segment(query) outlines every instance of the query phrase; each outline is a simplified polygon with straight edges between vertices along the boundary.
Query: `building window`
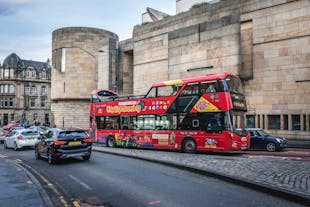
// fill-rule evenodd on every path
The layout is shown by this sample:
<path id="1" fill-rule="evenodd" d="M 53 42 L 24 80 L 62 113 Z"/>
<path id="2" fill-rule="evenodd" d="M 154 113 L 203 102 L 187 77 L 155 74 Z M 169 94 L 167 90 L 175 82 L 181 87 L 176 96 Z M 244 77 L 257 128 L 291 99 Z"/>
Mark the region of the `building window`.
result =
<path id="1" fill-rule="evenodd" d="M 11 114 L 11 121 L 15 120 L 14 119 L 15 114 Z"/>
<path id="2" fill-rule="evenodd" d="M 35 98 L 30 98 L 30 107 L 35 107 Z"/>
<path id="3" fill-rule="evenodd" d="M 47 79 L 46 72 L 47 71 L 42 71 L 41 74 L 41 79 Z"/>
<path id="4" fill-rule="evenodd" d="M 14 102 L 14 98 L 10 97 L 12 98 L 9 98 L 9 107 L 13 107 L 14 103 L 12 102 Z"/>
<path id="5" fill-rule="evenodd" d="M 4 69 L 4 78 L 9 78 L 9 69 Z"/>
<path id="6" fill-rule="evenodd" d="M 66 48 L 61 48 L 61 72 L 65 72 L 66 66 Z"/>
<path id="7" fill-rule="evenodd" d="M 30 94 L 30 88 L 31 87 L 27 86 L 25 88 L 25 94 L 28 94 L 26 95 Z"/>
<path id="8" fill-rule="evenodd" d="M 41 94 L 44 95 L 46 94 L 46 86 L 41 86 Z"/>
<path id="9" fill-rule="evenodd" d="M 3 70 L 4 69 L 0 68 L 0 79 L 3 79 Z"/>
<path id="10" fill-rule="evenodd" d="M 41 107 L 46 107 L 46 99 L 47 101 L 46 97 L 41 97 Z"/>
<path id="11" fill-rule="evenodd" d="M 250 128 L 255 128 L 255 115 L 248 115 L 246 116 L 247 122 L 247 127 Z"/>
<path id="12" fill-rule="evenodd" d="M 14 94 L 15 90 L 14 89 L 14 85 L 9 85 L 9 92 L 10 94 Z"/>
<path id="13" fill-rule="evenodd" d="M 300 115 L 292 115 L 292 130 L 300 130 Z"/>
<path id="14" fill-rule="evenodd" d="M 283 130 L 288 130 L 288 115 L 283 115 Z"/>
<path id="15" fill-rule="evenodd" d="M 36 72 L 37 71 L 33 70 L 31 72 L 31 78 L 35 78 L 36 76 Z"/>
<path id="16" fill-rule="evenodd" d="M 265 115 L 261 115 L 262 117 L 262 127 L 260 128 L 265 129 Z"/>
<path id="17" fill-rule="evenodd" d="M 37 87 L 33 86 L 31 88 L 31 94 L 36 94 L 36 88 Z"/>
<path id="18" fill-rule="evenodd" d="M 268 129 L 280 129 L 280 115 L 268 115 Z"/>
<path id="19" fill-rule="evenodd" d="M 306 119 L 306 115 L 303 115 L 303 130 L 306 131 L 306 123 L 307 125 Z"/>
<path id="20" fill-rule="evenodd" d="M 14 78 L 14 69 L 9 69 L 10 77 L 10 78 Z"/>
<path id="21" fill-rule="evenodd" d="M 9 91 L 9 86 L 8 85 L 4 85 L 4 93 L 8 93 Z"/>
<path id="22" fill-rule="evenodd" d="M 49 114 L 45 114 L 45 124 L 49 126 L 50 124 L 49 118 Z"/>

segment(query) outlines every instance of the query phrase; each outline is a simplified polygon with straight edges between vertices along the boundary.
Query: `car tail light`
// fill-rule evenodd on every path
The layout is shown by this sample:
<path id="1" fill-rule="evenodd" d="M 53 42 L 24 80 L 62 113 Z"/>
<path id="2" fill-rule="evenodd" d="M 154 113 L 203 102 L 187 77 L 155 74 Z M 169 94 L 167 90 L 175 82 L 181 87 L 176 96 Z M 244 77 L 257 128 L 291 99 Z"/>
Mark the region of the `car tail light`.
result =
<path id="1" fill-rule="evenodd" d="M 54 145 L 63 145 L 67 144 L 67 141 L 55 140 L 54 143 Z"/>
<path id="2" fill-rule="evenodd" d="M 21 139 L 22 141 L 23 137 L 22 135 L 18 135 L 17 137 L 20 141 Z"/>
<path id="3" fill-rule="evenodd" d="M 91 143 L 92 141 L 92 139 L 91 138 L 87 138 L 82 141 L 85 143 Z"/>
<path id="4" fill-rule="evenodd" d="M 233 141 L 234 139 L 234 134 L 232 133 L 230 133 L 230 137 Z"/>

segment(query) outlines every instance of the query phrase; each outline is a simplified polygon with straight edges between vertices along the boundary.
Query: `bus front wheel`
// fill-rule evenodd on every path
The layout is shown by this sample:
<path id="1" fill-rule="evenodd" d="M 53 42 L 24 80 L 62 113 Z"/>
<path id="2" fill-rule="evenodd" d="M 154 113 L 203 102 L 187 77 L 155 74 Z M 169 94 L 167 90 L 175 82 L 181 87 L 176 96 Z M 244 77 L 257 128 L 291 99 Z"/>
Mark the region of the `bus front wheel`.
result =
<path id="1" fill-rule="evenodd" d="M 116 142 L 114 137 L 113 136 L 109 136 L 107 139 L 107 147 L 115 147 L 116 146 Z"/>
<path id="2" fill-rule="evenodd" d="M 184 140 L 182 146 L 182 151 L 186 153 L 196 153 L 196 145 L 195 141 L 191 138 L 188 138 Z"/>

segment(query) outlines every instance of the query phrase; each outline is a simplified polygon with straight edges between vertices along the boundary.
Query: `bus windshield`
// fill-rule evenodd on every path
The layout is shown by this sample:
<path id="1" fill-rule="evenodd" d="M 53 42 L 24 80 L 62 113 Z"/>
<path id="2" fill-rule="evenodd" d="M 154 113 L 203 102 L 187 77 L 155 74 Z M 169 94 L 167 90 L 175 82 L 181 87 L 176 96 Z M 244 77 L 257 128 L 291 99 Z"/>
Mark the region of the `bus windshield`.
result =
<path id="1" fill-rule="evenodd" d="M 228 86 L 228 91 L 235 93 L 243 94 L 243 88 L 241 82 L 238 78 L 232 76 L 228 76 L 225 80 L 226 80 L 227 88 Z"/>

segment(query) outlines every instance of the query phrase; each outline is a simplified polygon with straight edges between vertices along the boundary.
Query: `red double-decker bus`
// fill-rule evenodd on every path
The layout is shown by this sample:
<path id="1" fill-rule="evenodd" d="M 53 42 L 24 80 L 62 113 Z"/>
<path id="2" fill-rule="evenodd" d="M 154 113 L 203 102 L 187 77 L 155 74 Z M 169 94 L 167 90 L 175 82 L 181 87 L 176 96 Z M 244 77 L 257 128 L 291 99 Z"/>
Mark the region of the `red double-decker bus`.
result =
<path id="1" fill-rule="evenodd" d="M 95 142 L 104 144 L 110 147 L 120 146 L 125 147 L 131 147 L 181 150 L 184 152 L 193 153 L 197 151 L 227 151 L 248 149 L 250 146 L 250 137 L 242 130 L 244 121 L 244 114 L 246 110 L 246 104 L 240 79 L 236 75 L 228 73 L 203 76 L 199 77 L 168 81 L 154 83 L 146 95 L 137 97 L 131 96 L 119 96 L 112 91 L 106 90 L 94 90 L 91 95 L 90 118 L 91 136 Z"/>

